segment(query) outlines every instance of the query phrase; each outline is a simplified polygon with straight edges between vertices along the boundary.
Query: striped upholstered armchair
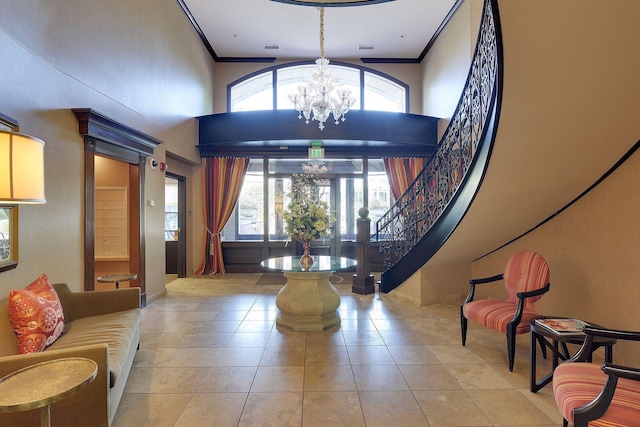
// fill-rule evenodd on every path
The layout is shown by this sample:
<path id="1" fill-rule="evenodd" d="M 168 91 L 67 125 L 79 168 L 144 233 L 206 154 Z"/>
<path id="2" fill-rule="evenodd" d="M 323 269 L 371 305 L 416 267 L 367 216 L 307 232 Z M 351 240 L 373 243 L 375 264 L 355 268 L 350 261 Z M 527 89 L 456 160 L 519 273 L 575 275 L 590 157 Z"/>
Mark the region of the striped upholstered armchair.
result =
<path id="1" fill-rule="evenodd" d="M 470 280 L 470 291 L 460 310 L 462 345 L 466 345 L 468 319 L 483 326 L 506 334 L 509 365 L 509 371 L 513 370 L 515 354 L 516 335 L 528 333 L 530 320 L 543 316 L 534 305 L 550 288 L 549 277 L 549 268 L 544 258 L 535 252 L 523 251 L 515 254 L 508 262 L 504 273 L 486 278 Z M 485 299 L 474 301 L 475 290 L 477 285 L 498 281 L 503 279 L 508 293 L 508 300 Z M 546 356 L 545 347 L 542 354 Z"/>
<path id="2" fill-rule="evenodd" d="M 553 391 L 556 402 L 564 418 L 564 427 L 570 422 L 576 427 L 640 426 L 640 369 L 607 363 L 601 365 L 588 362 L 594 337 L 600 336 L 619 340 L 640 341 L 640 332 L 632 332 L 590 327 L 585 327 L 586 341 L 573 358 L 561 364 L 555 369 L 553 377 Z"/>

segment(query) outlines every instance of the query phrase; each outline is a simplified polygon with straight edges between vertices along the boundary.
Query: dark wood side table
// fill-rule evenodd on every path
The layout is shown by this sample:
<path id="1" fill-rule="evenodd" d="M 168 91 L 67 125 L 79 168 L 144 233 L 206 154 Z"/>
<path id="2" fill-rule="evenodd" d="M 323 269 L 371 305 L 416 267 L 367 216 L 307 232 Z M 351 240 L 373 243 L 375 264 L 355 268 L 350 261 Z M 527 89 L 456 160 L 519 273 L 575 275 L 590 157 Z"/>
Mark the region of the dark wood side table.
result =
<path id="1" fill-rule="evenodd" d="M 96 378 L 98 366 L 96 362 L 90 359 L 78 357 L 57 359 L 43 362 L 20 369 L 0 379 L 0 412 L 21 412 L 41 408 L 41 427 L 50 427 L 50 405 L 72 394 L 91 383 Z"/>
<path id="2" fill-rule="evenodd" d="M 537 324 L 534 319 L 530 321 L 530 391 L 535 393 L 552 381 L 554 371 L 560 360 L 564 361 L 572 357 L 568 349 L 567 344 L 583 345 L 585 334 L 569 335 L 557 333 Z M 552 368 L 550 372 L 544 376 L 541 380 L 537 381 L 536 365 L 537 359 L 537 344 L 538 342 L 551 350 L 552 354 Z M 595 337 L 589 358 L 590 362 L 594 351 L 601 347 L 605 347 L 605 361 L 611 363 L 613 359 L 613 346 L 617 341 L 614 339 L 599 337 Z M 543 318 L 562 318 L 557 316 L 546 316 Z M 599 327 L 598 325 L 588 322 L 590 326 Z M 562 351 L 560 351 L 560 343 L 562 347 Z"/>

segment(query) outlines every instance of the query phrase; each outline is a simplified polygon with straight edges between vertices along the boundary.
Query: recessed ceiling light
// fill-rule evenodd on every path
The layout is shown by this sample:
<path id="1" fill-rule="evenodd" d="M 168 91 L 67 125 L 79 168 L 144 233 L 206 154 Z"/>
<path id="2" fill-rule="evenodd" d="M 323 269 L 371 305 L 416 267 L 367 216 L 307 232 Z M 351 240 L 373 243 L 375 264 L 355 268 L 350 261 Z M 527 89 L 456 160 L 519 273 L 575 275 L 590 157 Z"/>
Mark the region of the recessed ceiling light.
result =
<path id="1" fill-rule="evenodd" d="M 374 46 L 370 45 L 358 45 L 358 50 L 374 50 Z"/>
<path id="2" fill-rule="evenodd" d="M 264 49 L 267 50 L 280 50 L 281 48 L 282 47 L 278 44 L 266 44 L 268 45 L 264 45 Z"/>

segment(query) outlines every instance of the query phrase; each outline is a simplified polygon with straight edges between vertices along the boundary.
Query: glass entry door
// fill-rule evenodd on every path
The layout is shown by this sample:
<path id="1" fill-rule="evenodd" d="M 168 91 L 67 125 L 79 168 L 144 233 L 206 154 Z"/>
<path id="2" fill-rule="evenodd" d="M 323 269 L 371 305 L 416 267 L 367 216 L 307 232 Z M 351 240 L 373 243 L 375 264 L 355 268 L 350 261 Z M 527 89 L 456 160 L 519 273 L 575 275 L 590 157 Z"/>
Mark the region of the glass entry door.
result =
<path id="1" fill-rule="evenodd" d="M 296 242 L 288 241 L 283 214 L 287 210 L 292 178 L 295 174 L 313 173 L 323 180 L 318 187 L 330 205 L 331 213 L 336 219 L 333 238 L 314 242 L 311 254 L 355 258 L 358 211 L 367 205 L 371 222 L 371 231 L 375 231 L 376 220 L 390 207 L 389 187 L 383 159 L 325 159 L 321 160 L 262 158 L 251 159 L 236 207 L 225 227 L 222 236 L 226 267 L 236 272 L 256 272 L 262 260 L 283 256 L 302 255 L 302 246 L 298 250 Z M 373 258 L 376 251 L 371 251 Z"/>
<path id="2" fill-rule="evenodd" d="M 332 237 L 318 240 L 311 243 L 313 249 L 311 254 L 334 256 L 339 256 L 339 243 L 341 239 L 341 221 L 343 221 L 340 212 L 339 179 L 331 177 L 320 179 L 320 184 L 316 189 L 321 199 L 328 203 L 331 215 L 336 219 L 332 232 Z M 272 241 L 289 239 L 285 232 L 285 223 L 283 217 L 283 212 L 286 211 L 289 201 L 289 194 L 291 190 L 291 177 L 269 178 L 269 199 L 268 208 L 269 240 Z M 291 255 L 302 255 L 302 245 L 297 242 L 291 242 L 292 250 Z"/>
<path id="3" fill-rule="evenodd" d="M 316 255 L 338 256 L 340 252 L 338 248 L 338 242 L 340 242 L 339 209 L 336 202 L 339 199 L 336 196 L 337 190 L 335 178 L 320 179 L 317 189 L 320 199 L 328 203 L 331 215 L 335 218 L 335 223 L 332 228 L 332 236 L 324 239 L 317 240 L 311 243 L 311 254 Z"/>

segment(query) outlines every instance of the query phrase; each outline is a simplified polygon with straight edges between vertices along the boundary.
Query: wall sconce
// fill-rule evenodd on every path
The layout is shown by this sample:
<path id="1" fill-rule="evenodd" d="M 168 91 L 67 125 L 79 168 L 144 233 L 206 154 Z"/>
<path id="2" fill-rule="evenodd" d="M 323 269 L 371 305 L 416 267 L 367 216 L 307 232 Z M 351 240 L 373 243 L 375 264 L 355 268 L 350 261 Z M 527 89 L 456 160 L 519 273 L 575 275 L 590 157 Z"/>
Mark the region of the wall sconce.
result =
<path id="1" fill-rule="evenodd" d="M 152 169 L 156 169 L 158 166 L 162 172 L 165 172 L 167 169 L 167 164 L 164 162 L 159 162 L 152 158 L 150 164 Z"/>
<path id="2" fill-rule="evenodd" d="M 46 203 L 44 185 L 44 142 L 37 138 L 22 134 L 8 131 L 0 130 L 0 203 L 42 204 Z"/>

